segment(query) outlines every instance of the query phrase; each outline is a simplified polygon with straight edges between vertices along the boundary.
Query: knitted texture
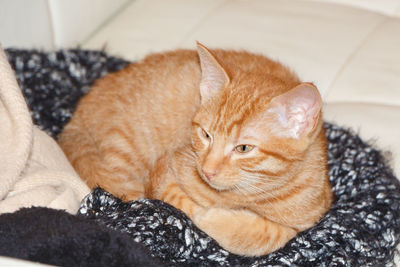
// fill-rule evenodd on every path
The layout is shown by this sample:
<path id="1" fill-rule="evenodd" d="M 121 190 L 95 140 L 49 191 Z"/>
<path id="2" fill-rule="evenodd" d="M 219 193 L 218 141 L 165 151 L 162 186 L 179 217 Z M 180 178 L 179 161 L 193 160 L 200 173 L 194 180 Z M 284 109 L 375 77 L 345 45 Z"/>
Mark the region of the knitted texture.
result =
<path id="1" fill-rule="evenodd" d="M 100 189 L 94 190 L 82 203 L 79 215 L 96 221 L 102 225 L 128 233 L 134 240 L 143 244 L 151 251 L 152 255 L 171 265 L 178 266 L 198 265 L 203 266 L 331 266 L 383 266 L 392 262 L 400 236 L 400 185 L 380 152 L 361 140 L 356 134 L 331 124 L 325 123 L 328 146 L 329 174 L 336 199 L 331 209 L 316 226 L 301 233 L 279 250 L 266 256 L 254 258 L 237 256 L 226 251 L 193 224 L 184 214 L 167 204 L 157 200 L 141 200 L 134 202 L 124 203 Z M 28 102 L 35 122 L 52 136 L 56 137 L 65 123 L 69 120 L 79 98 L 86 93 L 94 80 L 108 72 L 117 70 L 127 65 L 126 61 L 108 56 L 103 52 L 75 50 L 44 53 L 34 51 L 8 50 L 9 57 Z"/>
<path id="2" fill-rule="evenodd" d="M 43 130 L 53 137 L 60 133 L 62 128 L 70 119 L 78 101 L 83 95 L 87 93 L 95 80 L 106 74 L 121 69 L 129 63 L 121 59 L 109 57 L 103 52 L 99 51 L 69 50 L 63 50 L 56 52 L 46 53 L 30 50 L 6 49 L 9 60 L 15 71 L 16 77 L 25 95 L 32 114 L 33 121 Z"/>

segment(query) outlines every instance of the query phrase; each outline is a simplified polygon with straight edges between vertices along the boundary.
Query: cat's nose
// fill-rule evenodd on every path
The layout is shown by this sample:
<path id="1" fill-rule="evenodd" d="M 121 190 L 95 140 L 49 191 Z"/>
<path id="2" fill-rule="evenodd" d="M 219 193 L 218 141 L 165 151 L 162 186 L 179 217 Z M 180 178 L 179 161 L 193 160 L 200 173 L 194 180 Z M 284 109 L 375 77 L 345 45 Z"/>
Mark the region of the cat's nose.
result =
<path id="1" fill-rule="evenodd" d="M 205 175 L 208 180 L 211 180 L 212 177 L 215 176 L 215 172 L 211 172 L 205 171 L 203 170 L 204 175 Z"/>

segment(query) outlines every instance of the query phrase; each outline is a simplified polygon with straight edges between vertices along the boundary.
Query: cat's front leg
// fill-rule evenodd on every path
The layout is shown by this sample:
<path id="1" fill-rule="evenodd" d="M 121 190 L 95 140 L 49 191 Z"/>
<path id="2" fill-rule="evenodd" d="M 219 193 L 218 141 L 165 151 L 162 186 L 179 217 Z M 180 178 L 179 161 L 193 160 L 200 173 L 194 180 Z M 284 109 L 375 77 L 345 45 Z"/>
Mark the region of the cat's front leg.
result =
<path id="1" fill-rule="evenodd" d="M 248 210 L 232 210 L 220 208 L 209 208 L 205 213 L 200 213 L 194 217 L 194 223 L 201 229 L 216 240 L 222 247 L 231 252 L 242 255 L 253 256 L 265 255 L 281 247 L 296 235 L 297 231 L 293 229 L 268 220 Z"/>
<path id="2" fill-rule="evenodd" d="M 146 193 L 147 197 L 158 199 L 168 203 L 178 209 L 184 212 L 189 218 L 193 219 L 196 214 L 204 214 L 204 208 L 187 195 L 183 190 L 177 181 L 175 172 L 171 169 L 171 159 L 169 154 L 165 154 L 165 155 L 159 158 L 150 174 L 150 181 L 146 189 Z"/>

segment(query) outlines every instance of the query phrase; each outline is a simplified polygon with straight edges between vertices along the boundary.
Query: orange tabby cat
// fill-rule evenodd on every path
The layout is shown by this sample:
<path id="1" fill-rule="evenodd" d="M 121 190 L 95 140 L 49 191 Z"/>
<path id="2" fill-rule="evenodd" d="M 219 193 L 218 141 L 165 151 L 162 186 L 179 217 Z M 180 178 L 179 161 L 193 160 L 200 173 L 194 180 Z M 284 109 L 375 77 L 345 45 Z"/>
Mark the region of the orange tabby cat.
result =
<path id="1" fill-rule="evenodd" d="M 313 226 L 328 209 L 332 201 L 332 194 L 327 175 L 326 145 L 321 114 L 321 97 L 315 86 L 309 83 L 301 83 L 295 75 L 282 65 L 263 56 L 238 51 L 210 50 L 198 43 L 197 51 L 183 50 L 150 55 L 138 63 L 133 63 L 123 70 L 100 79 L 80 102 L 72 119 L 61 134 L 59 143 L 74 167 L 90 187 L 100 186 L 111 193 L 126 200 L 148 197 L 161 199 L 182 210 L 202 229 L 229 251 L 244 255 L 261 255 L 273 251 L 282 246 L 299 232 Z"/>

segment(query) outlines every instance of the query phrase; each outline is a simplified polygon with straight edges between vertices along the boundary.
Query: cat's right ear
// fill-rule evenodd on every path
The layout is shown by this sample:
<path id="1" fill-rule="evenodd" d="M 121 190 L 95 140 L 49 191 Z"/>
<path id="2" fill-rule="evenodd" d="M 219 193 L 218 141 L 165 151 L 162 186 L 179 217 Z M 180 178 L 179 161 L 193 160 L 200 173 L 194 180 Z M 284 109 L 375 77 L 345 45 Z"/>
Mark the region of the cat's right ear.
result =
<path id="1" fill-rule="evenodd" d="M 223 67 L 221 66 L 209 50 L 203 45 L 197 42 L 197 51 L 199 56 L 202 75 L 201 77 L 200 88 L 201 102 L 204 103 L 208 100 L 225 86 L 229 83 L 230 79 Z"/>
<path id="2" fill-rule="evenodd" d="M 274 128 L 279 129 L 279 135 L 296 139 L 300 138 L 311 132 L 315 127 L 319 119 L 322 103 L 321 95 L 316 87 L 310 83 L 302 83 L 289 91 L 272 99 L 269 107 L 268 112 L 276 115 L 278 125 Z"/>

